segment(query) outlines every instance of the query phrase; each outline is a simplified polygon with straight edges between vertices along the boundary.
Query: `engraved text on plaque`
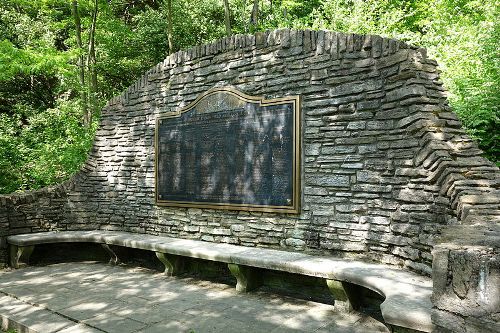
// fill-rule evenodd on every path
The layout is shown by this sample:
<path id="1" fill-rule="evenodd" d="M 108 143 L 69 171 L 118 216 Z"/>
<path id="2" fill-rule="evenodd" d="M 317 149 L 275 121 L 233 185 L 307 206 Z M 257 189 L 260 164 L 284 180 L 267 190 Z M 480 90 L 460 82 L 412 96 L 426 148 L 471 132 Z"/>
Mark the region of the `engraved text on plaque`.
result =
<path id="1" fill-rule="evenodd" d="M 159 205 L 183 207 L 193 207 L 286 212 L 297 213 L 299 208 L 300 142 L 300 130 L 299 97 L 295 96 L 269 100 L 258 97 L 249 96 L 230 88 L 218 88 L 206 92 L 184 109 L 159 117 L 156 124 L 156 201 Z"/>

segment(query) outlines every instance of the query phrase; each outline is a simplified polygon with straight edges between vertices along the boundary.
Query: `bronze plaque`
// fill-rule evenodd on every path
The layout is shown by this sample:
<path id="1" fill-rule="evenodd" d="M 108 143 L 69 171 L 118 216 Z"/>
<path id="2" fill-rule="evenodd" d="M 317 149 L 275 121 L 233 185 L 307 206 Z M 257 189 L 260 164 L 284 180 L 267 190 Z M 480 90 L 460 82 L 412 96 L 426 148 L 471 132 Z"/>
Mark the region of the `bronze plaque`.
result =
<path id="1" fill-rule="evenodd" d="M 158 205 L 181 207 L 192 207 L 292 213 L 299 213 L 300 189 L 300 121 L 299 96 L 293 96 L 267 100 L 261 97 L 250 96 L 229 88 L 216 88 L 206 92 L 185 108 L 158 117 L 156 123 L 156 158 L 155 167 L 156 189 L 156 201 Z"/>

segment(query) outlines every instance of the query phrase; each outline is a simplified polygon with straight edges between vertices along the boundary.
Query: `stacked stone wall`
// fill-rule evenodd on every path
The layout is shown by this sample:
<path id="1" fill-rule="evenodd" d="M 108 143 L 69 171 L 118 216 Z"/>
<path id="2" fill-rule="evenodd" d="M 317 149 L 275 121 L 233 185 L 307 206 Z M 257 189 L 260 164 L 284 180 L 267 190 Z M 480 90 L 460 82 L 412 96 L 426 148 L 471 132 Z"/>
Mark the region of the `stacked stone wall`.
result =
<path id="1" fill-rule="evenodd" d="M 58 217 L 44 216 L 37 223 L 48 223 L 51 229 L 97 229 L 120 230 L 254 246 L 282 248 L 338 255 L 350 255 L 403 266 L 431 275 L 432 249 L 443 226 L 466 223 L 471 212 L 488 224 L 498 211 L 498 168 L 480 156 L 481 152 L 461 128 L 459 122 L 448 106 L 435 61 L 428 59 L 425 51 L 395 40 L 368 35 L 343 34 L 326 31 L 299 31 L 286 29 L 252 35 L 236 35 L 174 54 L 150 70 L 123 94 L 111 100 L 102 111 L 101 123 L 88 161 L 69 187 L 65 187 L 54 211 Z M 303 135 L 302 208 L 299 215 L 156 207 L 154 200 L 154 129 L 156 117 L 165 112 L 180 109 L 209 88 L 229 86 L 248 94 L 268 98 L 296 95 L 302 96 Z M 20 225 L 23 218 L 12 214 L 20 209 L 7 197 L 0 208 L 0 236 L 21 231 L 11 227 L 12 221 Z M 27 205 L 25 209 L 44 210 L 48 192 Z M 33 215 L 25 214 L 25 225 L 33 224 Z M 486 203 L 481 199 L 486 197 L 493 198 Z"/>
<path id="2" fill-rule="evenodd" d="M 0 268 L 6 265 L 8 256 L 6 240 L 6 236 L 18 234 L 55 230 L 63 230 L 65 223 L 65 210 L 68 204 L 67 193 L 72 185 L 72 181 L 67 182 L 53 187 L 44 188 L 40 190 L 3 196 L 0 196 Z"/>

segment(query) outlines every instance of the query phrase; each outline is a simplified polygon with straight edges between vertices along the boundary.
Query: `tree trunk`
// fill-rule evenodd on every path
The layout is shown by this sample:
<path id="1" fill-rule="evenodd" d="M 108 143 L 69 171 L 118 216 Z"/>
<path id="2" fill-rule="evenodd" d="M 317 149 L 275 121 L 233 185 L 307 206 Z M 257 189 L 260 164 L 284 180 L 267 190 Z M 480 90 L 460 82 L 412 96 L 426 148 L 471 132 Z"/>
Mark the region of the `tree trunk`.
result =
<path id="1" fill-rule="evenodd" d="M 230 11 L 229 4 L 228 0 L 224 0 L 225 16 L 225 22 L 226 32 L 227 36 L 231 36 L 232 32 L 231 33 L 230 15 Z"/>
<path id="2" fill-rule="evenodd" d="M 97 80 L 96 61 L 95 46 L 95 37 L 96 23 L 98 11 L 98 0 L 94 0 L 94 9 L 92 15 L 92 21 L 90 30 L 89 35 L 89 39 L 88 52 L 87 63 L 89 74 L 91 79 L 89 89 L 90 91 L 91 109 L 89 120 L 89 124 L 91 123 L 93 114 L 97 113 L 97 95 L 98 91 Z"/>
<path id="3" fill-rule="evenodd" d="M 253 29 L 254 31 L 257 26 L 258 22 L 259 4 L 259 0 L 254 0 L 252 11 L 251 13 L 250 24 L 251 32 Z"/>
<path id="4" fill-rule="evenodd" d="M 72 14 L 75 22 L 76 36 L 76 40 L 78 49 L 80 54 L 78 57 L 77 65 L 79 70 L 79 82 L 81 87 L 81 91 L 80 93 L 82 102 L 83 114 L 83 121 L 86 126 L 89 124 L 89 116 L 87 104 L 87 96 L 85 82 L 84 52 L 83 49 L 81 35 L 81 22 L 79 13 L 77 0 L 73 0 L 71 6 L 72 10 Z"/>
<path id="5" fill-rule="evenodd" d="M 168 55 L 173 53 L 173 29 L 172 10 L 172 4 L 171 0 L 167 0 L 167 27 L 168 47 Z"/>

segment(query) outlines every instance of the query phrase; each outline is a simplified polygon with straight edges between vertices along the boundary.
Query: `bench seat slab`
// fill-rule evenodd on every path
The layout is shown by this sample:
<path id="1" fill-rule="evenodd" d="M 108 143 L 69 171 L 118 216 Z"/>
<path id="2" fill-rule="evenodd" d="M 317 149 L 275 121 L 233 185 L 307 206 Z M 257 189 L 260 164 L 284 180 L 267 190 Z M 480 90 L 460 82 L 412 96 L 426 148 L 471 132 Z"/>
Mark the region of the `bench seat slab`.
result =
<path id="1" fill-rule="evenodd" d="M 75 231 L 43 232 L 31 234 L 12 235 L 7 237 L 7 242 L 12 246 L 25 247 L 41 244 L 65 242 L 89 242 L 129 247 L 161 253 L 158 257 L 166 267 L 165 272 L 169 274 L 178 274 L 182 261 L 173 257 L 167 258 L 164 254 L 181 257 L 183 256 L 226 263 L 237 280 L 237 288 L 243 292 L 259 286 L 260 269 L 269 269 L 339 281 L 368 288 L 385 297 L 380 307 L 385 322 L 396 329 L 403 328 L 417 331 L 430 332 L 434 329 L 430 314 L 432 307 L 430 297 L 432 293 L 432 280 L 393 266 L 332 257 L 310 255 L 305 253 L 288 252 L 275 249 L 257 248 L 218 243 L 210 243 L 202 241 L 117 231 L 91 230 L 93 231 Z M 12 263 L 18 264 L 21 257 L 28 257 L 29 248 L 21 249 L 19 254 L 17 247 L 11 251 Z M 353 302 L 356 298 L 349 295 L 352 290 L 348 285 L 343 285 L 345 297 L 350 303 L 345 307 L 356 306 Z M 337 307 L 341 307 L 340 300 L 341 296 L 337 295 Z"/>

